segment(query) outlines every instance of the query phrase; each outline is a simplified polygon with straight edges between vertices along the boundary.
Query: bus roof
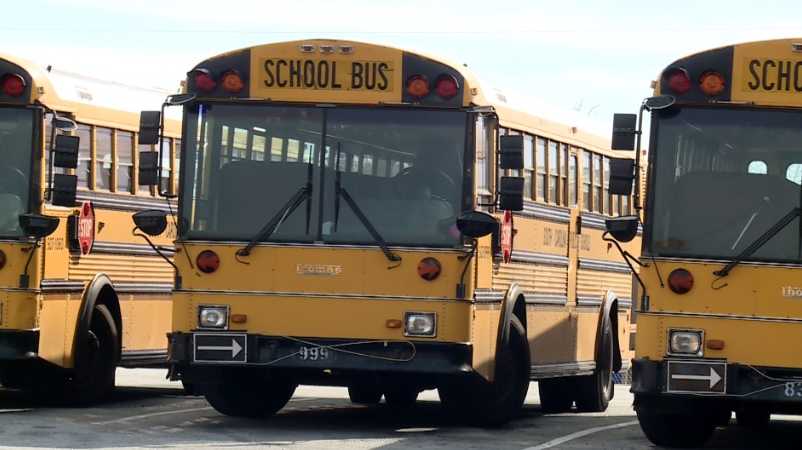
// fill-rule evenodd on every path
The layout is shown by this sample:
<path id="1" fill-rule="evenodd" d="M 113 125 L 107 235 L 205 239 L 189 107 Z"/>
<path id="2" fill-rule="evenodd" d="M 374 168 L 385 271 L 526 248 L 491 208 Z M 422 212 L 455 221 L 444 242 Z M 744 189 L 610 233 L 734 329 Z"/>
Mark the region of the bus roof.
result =
<path id="1" fill-rule="evenodd" d="M 547 110 L 540 116 L 509 105 L 504 98 L 485 88 L 465 64 L 460 64 L 438 57 L 393 47 L 354 41 L 330 39 L 307 39 L 273 43 L 239 49 L 211 57 L 197 64 L 188 74 L 186 89 L 203 97 L 234 98 L 244 100 L 264 100 L 319 103 L 402 104 L 432 107 L 491 107 L 498 113 L 501 125 L 616 156 L 629 157 L 628 153 L 611 151 L 609 140 L 572 126 L 549 119 Z M 442 101 L 432 94 L 423 99 L 410 97 L 404 85 L 413 77 L 421 75 L 434 84 L 445 73 L 459 81 L 459 93 L 453 101 Z M 377 65 L 385 64 L 388 68 L 386 89 L 366 90 L 361 84 L 357 89 L 349 78 L 354 70 L 369 71 L 370 67 L 361 68 L 354 66 L 358 62 L 375 61 Z M 242 89 L 234 94 L 224 91 L 225 78 L 228 73 L 237 73 L 240 84 L 232 84 Z M 197 84 L 193 74 L 205 73 L 216 81 L 207 80 L 209 89 L 205 93 Z M 398 67 L 402 67 L 402 77 L 396 73 Z M 310 76 L 303 75 L 308 64 Z M 384 76 L 379 65 L 378 77 Z M 277 86 L 281 81 L 286 86 Z"/>
<path id="2" fill-rule="evenodd" d="M 7 103 L 40 104 L 57 111 L 74 115 L 76 120 L 106 126 L 132 130 L 137 129 L 139 110 L 158 108 L 170 92 L 164 89 L 139 87 L 56 69 L 49 67 L 45 69 L 37 64 L 18 57 L 0 54 L 0 74 L 9 73 L 17 73 L 24 78 L 31 88 L 18 100 L 0 96 L 0 104 Z M 175 120 L 167 120 L 166 125 L 170 134 L 180 133 L 180 124 Z M 180 119 L 180 117 L 169 117 L 173 119 Z"/>
<path id="3" fill-rule="evenodd" d="M 768 106 L 802 107 L 802 37 L 741 43 L 702 51 L 679 59 L 671 63 L 661 72 L 655 85 L 655 95 L 666 94 L 675 96 L 678 103 L 729 103 Z"/>

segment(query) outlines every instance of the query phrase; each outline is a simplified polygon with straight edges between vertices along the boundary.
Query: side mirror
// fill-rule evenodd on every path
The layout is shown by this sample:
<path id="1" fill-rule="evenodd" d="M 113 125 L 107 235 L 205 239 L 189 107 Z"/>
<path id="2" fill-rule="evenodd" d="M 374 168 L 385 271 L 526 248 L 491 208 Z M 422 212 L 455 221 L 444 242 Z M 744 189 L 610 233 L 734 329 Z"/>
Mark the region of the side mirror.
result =
<path id="1" fill-rule="evenodd" d="M 633 114 L 614 114 L 612 138 L 611 148 L 614 150 L 635 150 L 635 140 L 637 132 L 637 115 Z"/>
<path id="2" fill-rule="evenodd" d="M 52 204 L 57 206 L 74 207 L 77 190 L 77 175 L 58 174 L 54 174 L 52 190 Z"/>
<path id="3" fill-rule="evenodd" d="M 632 189 L 635 176 L 635 160 L 624 158 L 611 158 L 610 163 L 609 192 L 614 195 L 631 195 Z"/>
<path id="4" fill-rule="evenodd" d="M 34 238 L 38 240 L 48 236 L 54 232 L 57 228 L 59 223 L 59 219 L 58 217 L 35 214 L 21 214 L 19 217 L 19 224 L 26 236 Z"/>
<path id="5" fill-rule="evenodd" d="M 163 233 L 167 226 L 167 219 L 165 211 L 155 210 L 144 210 L 133 214 L 133 220 L 136 226 L 146 234 L 152 236 L 157 236 Z"/>
<path id="6" fill-rule="evenodd" d="M 483 212 L 475 211 L 469 211 L 463 213 L 457 220 L 457 227 L 463 235 L 472 238 L 479 238 L 490 234 L 498 230 L 499 226 L 498 221 L 491 215 Z"/>
<path id="7" fill-rule="evenodd" d="M 523 203 L 524 181 L 524 177 L 500 177 L 499 196 L 499 208 L 503 210 L 515 211 L 519 211 L 523 210 Z"/>
<path id="8" fill-rule="evenodd" d="M 62 116 L 54 115 L 52 122 L 54 128 L 66 131 L 71 131 L 77 129 L 77 123 L 71 119 Z"/>
<path id="9" fill-rule="evenodd" d="M 55 167 L 68 168 L 76 168 L 78 163 L 78 155 L 80 139 L 78 136 L 58 135 L 55 138 L 53 163 Z"/>
<path id="10" fill-rule="evenodd" d="M 140 186 L 154 186 L 159 184 L 158 161 L 160 152 L 150 151 L 139 152 L 139 169 L 138 182 Z"/>
<path id="11" fill-rule="evenodd" d="M 142 111 L 140 114 L 140 120 L 138 138 L 138 143 L 144 145 L 152 145 L 158 143 L 159 139 L 159 134 L 161 122 L 161 111 Z"/>
<path id="12" fill-rule="evenodd" d="M 620 242 L 629 242 L 633 240 L 637 234 L 639 221 L 638 216 L 624 216 L 620 217 L 607 219 L 605 224 L 606 226 L 606 231 L 616 240 Z"/>
<path id="13" fill-rule="evenodd" d="M 502 169 L 515 169 L 519 170 L 524 168 L 523 147 L 524 149 L 524 137 L 521 135 L 500 136 L 500 156 L 499 167 Z"/>

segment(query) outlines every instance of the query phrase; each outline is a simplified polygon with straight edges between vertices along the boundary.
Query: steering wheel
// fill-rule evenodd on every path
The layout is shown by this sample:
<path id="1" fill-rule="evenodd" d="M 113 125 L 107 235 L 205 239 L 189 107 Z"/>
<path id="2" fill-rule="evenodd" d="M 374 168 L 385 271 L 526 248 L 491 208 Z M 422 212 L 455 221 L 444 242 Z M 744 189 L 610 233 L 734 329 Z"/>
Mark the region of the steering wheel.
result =
<path id="1" fill-rule="evenodd" d="M 438 168 L 410 166 L 401 169 L 395 178 L 399 181 L 396 186 L 405 186 L 416 177 L 422 180 L 430 180 L 434 179 L 440 182 L 429 181 L 428 184 L 432 189 L 431 193 L 432 197 L 445 202 L 452 203 L 444 194 L 446 192 L 453 192 L 457 191 L 457 184 L 451 176 L 443 170 Z M 439 187 L 444 187 L 444 189 L 436 189 Z"/>

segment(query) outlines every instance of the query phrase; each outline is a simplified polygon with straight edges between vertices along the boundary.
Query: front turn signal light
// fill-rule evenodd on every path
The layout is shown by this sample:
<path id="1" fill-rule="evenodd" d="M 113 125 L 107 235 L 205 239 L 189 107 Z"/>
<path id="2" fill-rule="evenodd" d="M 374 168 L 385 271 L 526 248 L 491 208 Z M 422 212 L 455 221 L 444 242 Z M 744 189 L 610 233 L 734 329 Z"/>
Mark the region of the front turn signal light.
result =
<path id="1" fill-rule="evenodd" d="M 678 268 L 671 272 L 668 278 L 668 283 L 671 290 L 675 293 L 680 294 L 684 294 L 688 292 L 692 289 L 694 282 L 693 277 L 690 272 L 682 268 Z"/>
<path id="2" fill-rule="evenodd" d="M 214 272 L 218 270 L 220 264 L 220 260 L 218 255 L 214 251 L 210 250 L 204 250 L 197 255 L 196 261 L 196 265 L 199 270 L 204 273 L 209 274 Z"/>

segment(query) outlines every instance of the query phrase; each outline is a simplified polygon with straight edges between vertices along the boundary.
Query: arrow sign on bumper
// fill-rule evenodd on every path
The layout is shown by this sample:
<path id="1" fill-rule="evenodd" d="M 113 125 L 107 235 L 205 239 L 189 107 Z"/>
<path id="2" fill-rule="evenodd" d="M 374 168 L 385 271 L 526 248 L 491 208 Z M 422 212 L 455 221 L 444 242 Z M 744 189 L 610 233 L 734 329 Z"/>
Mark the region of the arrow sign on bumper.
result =
<path id="1" fill-rule="evenodd" d="M 722 394 L 726 393 L 726 384 L 727 366 L 725 362 L 713 361 L 688 361 L 666 360 L 667 382 L 667 392 L 676 393 L 711 393 Z"/>
<path id="2" fill-rule="evenodd" d="M 247 335 L 243 334 L 217 333 L 196 333 L 194 336 L 194 361 L 199 362 L 238 363 L 243 363 L 247 362 Z"/>

